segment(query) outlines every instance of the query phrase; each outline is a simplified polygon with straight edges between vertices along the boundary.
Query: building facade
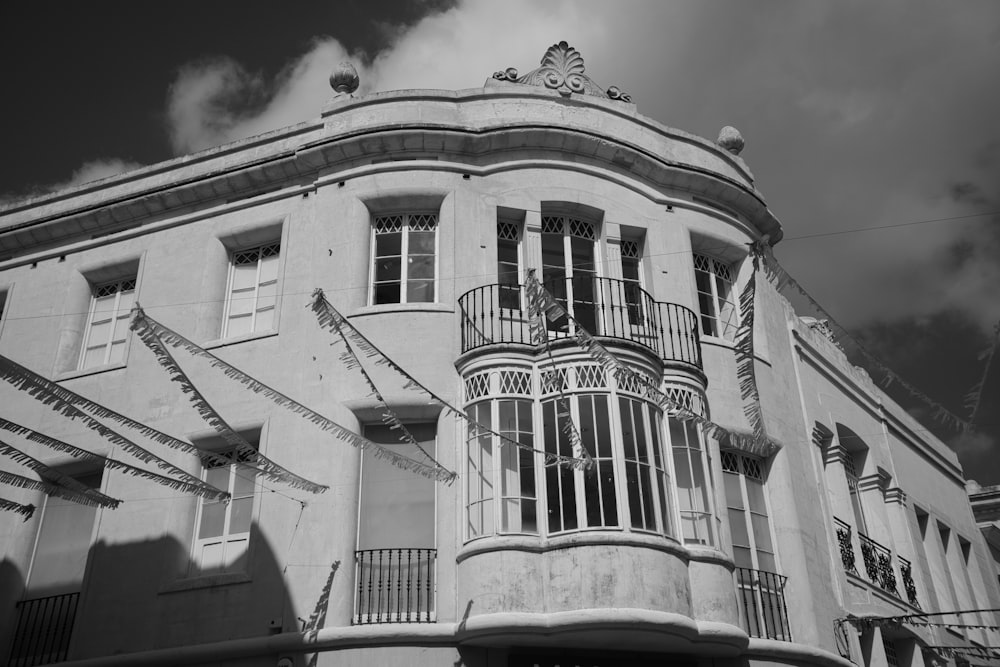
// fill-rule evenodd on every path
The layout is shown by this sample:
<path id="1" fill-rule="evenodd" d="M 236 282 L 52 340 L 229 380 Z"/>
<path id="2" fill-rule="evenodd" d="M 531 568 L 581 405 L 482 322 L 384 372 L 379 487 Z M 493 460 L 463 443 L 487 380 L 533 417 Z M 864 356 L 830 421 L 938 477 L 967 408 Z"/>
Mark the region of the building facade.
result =
<path id="1" fill-rule="evenodd" d="M 758 275 L 751 319 L 738 297 L 754 274 L 749 244 L 780 241 L 782 232 L 739 155 L 743 140 L 729 127 L 713 143 L 640 116 L 626 93 L 591 82 L 577 53 L 563 42 L 550 48 L 537 71 L 500 71 L 481 88 L 458 91 L 416 90 L 336 97 L 312 121 L 0 209 L 0 354 L 52 383 L 30 392 L 9 364 L 3 388 L 6 450 L 0 469 L 28 476 L 21 452 L 42 463 L 40 479 L 94 499 L 93 490 L 122 502 L 114 509 L 2 484 L 0 497 L 38 508 L 28 521 L 10 511 L 0 517 L 0 649 L 11 664 L 467 665 L 769 664 L 916 667 L 950 653 L 935 647 L 997 647 L 994 615 L 976 610 L 941 625 L 881 624 L 878 618 L 1000 608 L 1000 592 L 967 498 L 958 458 L 849 363 L 818 322 L 799 318 L 773 285 Z M 230 372 L 185 345 L 170 347 L 185 376 L 231 429 L 205 422 L 169 364 L 128 327 L 136 303 L 147 315 L 244 374 Z M 749 434 L 735 339 L 752 322 L 755 381 L 770 448 L 762 450 L 718 433 Z M 356 350 L 365 378 L 336 332 L 316 318 L 316 287 L 370 345 Z M 567 314 L 533 321 L 529 285 L 534 276 Z M 322 494 L 266 476 L 260 456 L 327 489 Z M 63 406 L 61 387 L 109 409 L 89 419 Z M 595 337 L 626 373 L 611 373 L 579 339 L 580 328 Z M 352 441 L 304 418 L 301 405 L 363 437 Z M 197 450 L 168 445 L 114 414 L 175 437 Z M 106 435 L 109 428 L 157 455 L 163 466 Z M 189 482 L 180 489 L 122 464 Z M 385 364 L 376 351 L 392 359 L 434 397 Z M 40 434 L 109 459 L 52 447 Z M 192 478 L 228 495 L 198 496 Z M 351 91 L 350 72 L 339 71 L 330 83 Z"/>

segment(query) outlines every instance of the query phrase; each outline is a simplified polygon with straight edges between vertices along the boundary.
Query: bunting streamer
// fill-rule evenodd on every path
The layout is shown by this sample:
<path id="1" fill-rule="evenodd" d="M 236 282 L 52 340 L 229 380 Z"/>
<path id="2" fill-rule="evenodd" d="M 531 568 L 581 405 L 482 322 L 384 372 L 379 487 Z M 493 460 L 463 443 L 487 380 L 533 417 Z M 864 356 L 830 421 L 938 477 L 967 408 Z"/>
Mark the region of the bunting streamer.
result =
<path id="1" fill-rule="evenodd" d="M 754 346 L 754 338 L 753 334 L 755 313 L 756 274 L 759 268 L 759 255 L 755 245 L 751 245 L 752 272 L 739 300 L 741 314 L 740 323 L 736 333 L 734 350 L 736 358 L 737 371 L 744 413 L 757 438 L 766 439 L 766 434 L 755 371 Z"/>
<path id="2" fill-rule="evenodd" d="M 357 369 L 365 380 L 370 390 L 370 395 L 376 398 L 383 408 L 382 421 L 392 430 L 400 430 L 400 441 L 409 444 L 418 450 L 430 461 L 439 468 L 444 469 L 419 443 L 405 426 L 388 404 L 374 382 L 370 375 L 363 366 L 357 356 L 338 319 L 334 318 L 331 325 L 339 335 L 345 346 L 345 350 L 339 357 L 348 369 Z M 458 475 L 454 471 L 448 471 L 451 477 L 445 482 L 450 485 Z"/>
<path id="3" fill-rule="evenodd" d="M 55 451 L 69 455 L 76 459 L 99 465 L 109 470 L 121 471 L 133 476 L 153 481 L 171 489 L 199 495 L 201 487 L 197 486 L 136 467 L 122 461 L 108 458 L 51 437 L 7 420 L 0 418 L 0 429 L 22 436 L 31 441 L 46 446 Z"/>
<path id="4" fill-rule="evenodd" d="M 79 419 L 89 428 L 144 463 L 155 462 L 158 467 L 180 477 L 197 490 L 197 495 L 209 499 L 228 500 L 231 495 L 204 482 L 197 477 L 157 456 L 83 412 L 77 405 L 81 405 L 95 414 L 129 425 L 144 433 L 158 434 L 159 438 L 153 437 L 158 442 L 176 442 L 188 449 L 198 452 L 191 444 L 176 439 L 132 420 L 50 381 L 0 354 L 0 377 L 16 388 L 25 391 L 31 396 L 56 412 L 74 420 Z"/>
<path id="5" fill-rule="evenodd" d="M 223 371 L 225 376 L 238 382 L 252 391 L 270 400 L 277 405 L 287 409 L 327 432 L 332 433 L 340 439 L 362 450 L 370 450 L 377 458 L 386 460 L 398 467 L 438 481 L 447 481 L 450 472 L 416 461 L 364 438 L 328 418 L 321 415 L 229 364 L 186 338 L 163 325 L 148 316 L 144 316 L 144 322 L 162 343 L 173 347 L 184 349 L 190 354 L 207 359 L 210 365 Z"/>
<path id="6" fill-rule="evenodd" d="M 968 427 L 974 424 L 980 407 L 982 395 L 992 362 L 997 349 L 1000 344 L 1000 322 L 998 322 L 994 329 L 994 336 L 991 345 L 978 355 L 977 359 L 984 362 L 983 372 L 979 381 L 965 396 L 965 405 L 970 411 Z"/>
<path id="7" fill-rule="evenodd" d="M 791 285 L 819 313 L 826 319 L 831 328 L 835 328 L 837 337 L 848 340 L 873 368 L 882 374 L 881 384 L 887 388 L 894 383 L 906 390 L 910 395 L 930 407 L 933 417 L 944 424 L 960 430 L 971 430 L 972 424 L 960 417 L 907 382 L 883 363 L 844 328 L 793 278 L 777 263 L 765 236 L 764 240 L 756 242 L 752 245 L 753 251 L 759 253 L 767 277 L 779 290 Z M 976 392 L 974 403 L 978 404 L 978 397 L 982 390 L 980 386 Z"/>
<path id="8" fill-rule="evenodd" d="M 48 495 L 55 495 L 79 504 L 95 507 L 104 507 L 115 509 L 119 506 L 121 501 L 110 497 L 86 486 L 74 479 L 55 470 L 5 442 L 0 441 L 0 453 L 8 457 L 35 472 L 46 481 L 30 487 L 23 484 L 14 484 L 17 478 L 30 482 L 35 481 L 10 473 L 4 473 L 9 479 L 0 476 L 0 482 L 43 491 Z"/>
<path id="9" fill-rule="evenodd" d="M 36 508 L 34 505 L 23 505 L 6 499 L 0 498 L 0 510 L 11 511 L 23 515 L 25 521 L 31 518 Z"/>
<path id="10" fill-rule="evenodd" d="M 474 429 L 472 438 L 487 433 L 499 439 L 502 444 L 517 447 L 542 456 L 546 466 L 558 465 L 575 469 L 586 469 L 589 463 L 583 459 L 564 456 L 536 449 L 495 431 L 476 421 L 422 384 L 376 347 L 329 303 L 321 289 L 317 288 L 313 293 L 311 307 L 321 327 L 333 330 L 334 320 L 343 328 L 351 339 L 367 358 L 375 359 L 375 364 L 389 367 L 406 379 L 405 389 L 416 389 L 425 393 L 431 400 L 456 417 L 461 419 Z"/>
<path id="11" fill-rule="evenodd" d="M 619 380 L 626 379 L 636 382 L 643 388 L 644 395 L 676 419 L 683 421 L 692 421 L 699 425 L 708 436 L 718 438 L 722 445 L 766 458 L 775 453 L 781 446 L 768 438 L 740 433 L 726 429 L 676 402 L 645 375 L 635 372 L 622 363 L 580 325 L 551 295 L 535 278 L 535 271 L 530 269 L 526 285 L 526 292 L 529 303 L 535 302 L 534 309 L 540 313 L 554 313 L 555 317 L 567 317 L 575 323 L 577 343 L 599 364 Z M 532 331 L 541 330 L 541 324 L 528 320 Z"/>
<path id="12" fill-rule="evenodd" d="M 76 503 L 96 507 L 102 507 L 107 506 L 97 499 L 93 498 L 86 494 L 81 494 L 63 487 L 5 471 L 0 471 L 0 483 L 19 488 L 43 492 L 47 495 L 60 497 Z M 112 498 L 117 503 L 110 508 L 115 509 L 120 502 Z"/>
<path id="13" fill-rule="evenodd" d="M 231 446 L 235 448 L 235 460 L 239 460 L 267 478 L 312 493 L 323 493 L 328 487 L 310 481 L 288 470 L 264 456 L 229 425 L 209 403 L 181 368 L 174 357 L 147 324 L 143 311 L 137 302 L 132 311 L 131 329 L 136 332 L 140 339 L 153 353 L 159 362 L 169 373 L 172 381 L 179 383 L 200 416 L 208 424 Z M 216 453 L 199 449 L 199 453 L 203 460 L 207 457 L 213 460 L 222 459 L 225 465 L 232 461 Z"/>
<path id="14" fill-rule="evenodd" d="M 972 656 L 983 659 L 1000 659 L 1000 646 L 926 646 L 925 649 L 933 652 L 944 660 L 953 659 L 957 657 Z"/>

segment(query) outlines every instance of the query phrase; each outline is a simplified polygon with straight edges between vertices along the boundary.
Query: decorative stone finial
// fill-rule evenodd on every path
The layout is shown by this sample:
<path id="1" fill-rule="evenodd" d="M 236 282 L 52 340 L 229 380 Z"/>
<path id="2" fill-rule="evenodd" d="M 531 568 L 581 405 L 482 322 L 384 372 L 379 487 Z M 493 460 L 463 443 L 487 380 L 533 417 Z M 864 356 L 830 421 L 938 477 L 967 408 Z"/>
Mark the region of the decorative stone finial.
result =
<path id="1" fill-rule="evenodd" d="M 343 61 L 334 69 L 329 78 L 329 83 L 331 87 L 336 93 L 343 94 L 352 94 L 358 89 L 360 81 L 359 76 L 355 68 L 351 62 Z"/>
<path id="2" fill-rule="evenodd" d="M 494 79 L 523 84 L 541 86 L 558 91 L 561 95 L 569 97 L 572 93 L 593 95 L 631 103 L 631 96 L 614 86 L 605 91 L 586 75 L 582 54 L 562 40 L 548 49 L 541 60 L 540 67 L 519 78 L 517 69 L 511 67 L 494 73 Z"/>
<path id="3" fill-rule="evenodd" d="M 744 139 L 738 130 L 731 126 L 725 126 L 720 131 L 717 141 L 718 145 L 735 155 L 739 155 L 743 149 L 745 145 Z"/>

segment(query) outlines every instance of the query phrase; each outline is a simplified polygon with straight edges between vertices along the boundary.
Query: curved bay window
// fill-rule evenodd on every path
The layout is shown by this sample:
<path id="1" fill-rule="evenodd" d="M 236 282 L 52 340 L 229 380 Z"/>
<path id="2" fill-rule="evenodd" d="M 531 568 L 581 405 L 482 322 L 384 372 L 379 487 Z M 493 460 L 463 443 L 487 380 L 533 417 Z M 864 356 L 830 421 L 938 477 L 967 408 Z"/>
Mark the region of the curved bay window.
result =
<path id="1" fill-rule="evenodd" d="M 482 371 L 465 377 L 467 413 L 479 424 L 470 424 L 466 430 L 467 541 L 492 534 L 556 535 L 585 530 L 608 530 L 650 533 L 674 537 L 680 518 L 685 542 L 715 545 L 706 454 L 698 428 L 672 419 L 666 431 L 662 411 L 633 388 L 609 380 L 597 364 L 565 365 L 554 371 L 525 368 Z M 571 420 L 595 465 L 587 471 L 544 461 L 547 454 L 574 457 L 566 423 Z M 680 499 L 679 514 L 675 514 L 670 478 L 672 464 L 678 465 L 678 449 L 685 451 L 684 468 L 677 471 Z M 531 451 L 505 442 L 481 427 L 487 427 L 536 451 Z"/>

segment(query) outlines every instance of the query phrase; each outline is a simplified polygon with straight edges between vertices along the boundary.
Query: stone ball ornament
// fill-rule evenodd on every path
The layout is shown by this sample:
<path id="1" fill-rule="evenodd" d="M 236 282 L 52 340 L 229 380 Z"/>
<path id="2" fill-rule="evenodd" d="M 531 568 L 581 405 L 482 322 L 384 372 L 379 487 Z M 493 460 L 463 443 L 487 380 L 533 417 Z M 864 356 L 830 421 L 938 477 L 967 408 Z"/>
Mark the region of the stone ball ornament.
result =
<path id="1" fill-rule="evenodd" d="M 351 62 L 346 61 L 340 63 L 331 74 L 329 78 L 329 83 L 331 87 L 336 93 L 343 94 L 352 94 L 358 89 L 360 82 L 359 76 L 356 69 Z"/>
<path id="2" fill-rule="evenodd" d="M 734 155 L 739 155 L 745 147 L 745 140 L 739 131 L 735 128 L 731 126 L 726 126 L 721 129 L 717 140 L 717 144 Z"/>

